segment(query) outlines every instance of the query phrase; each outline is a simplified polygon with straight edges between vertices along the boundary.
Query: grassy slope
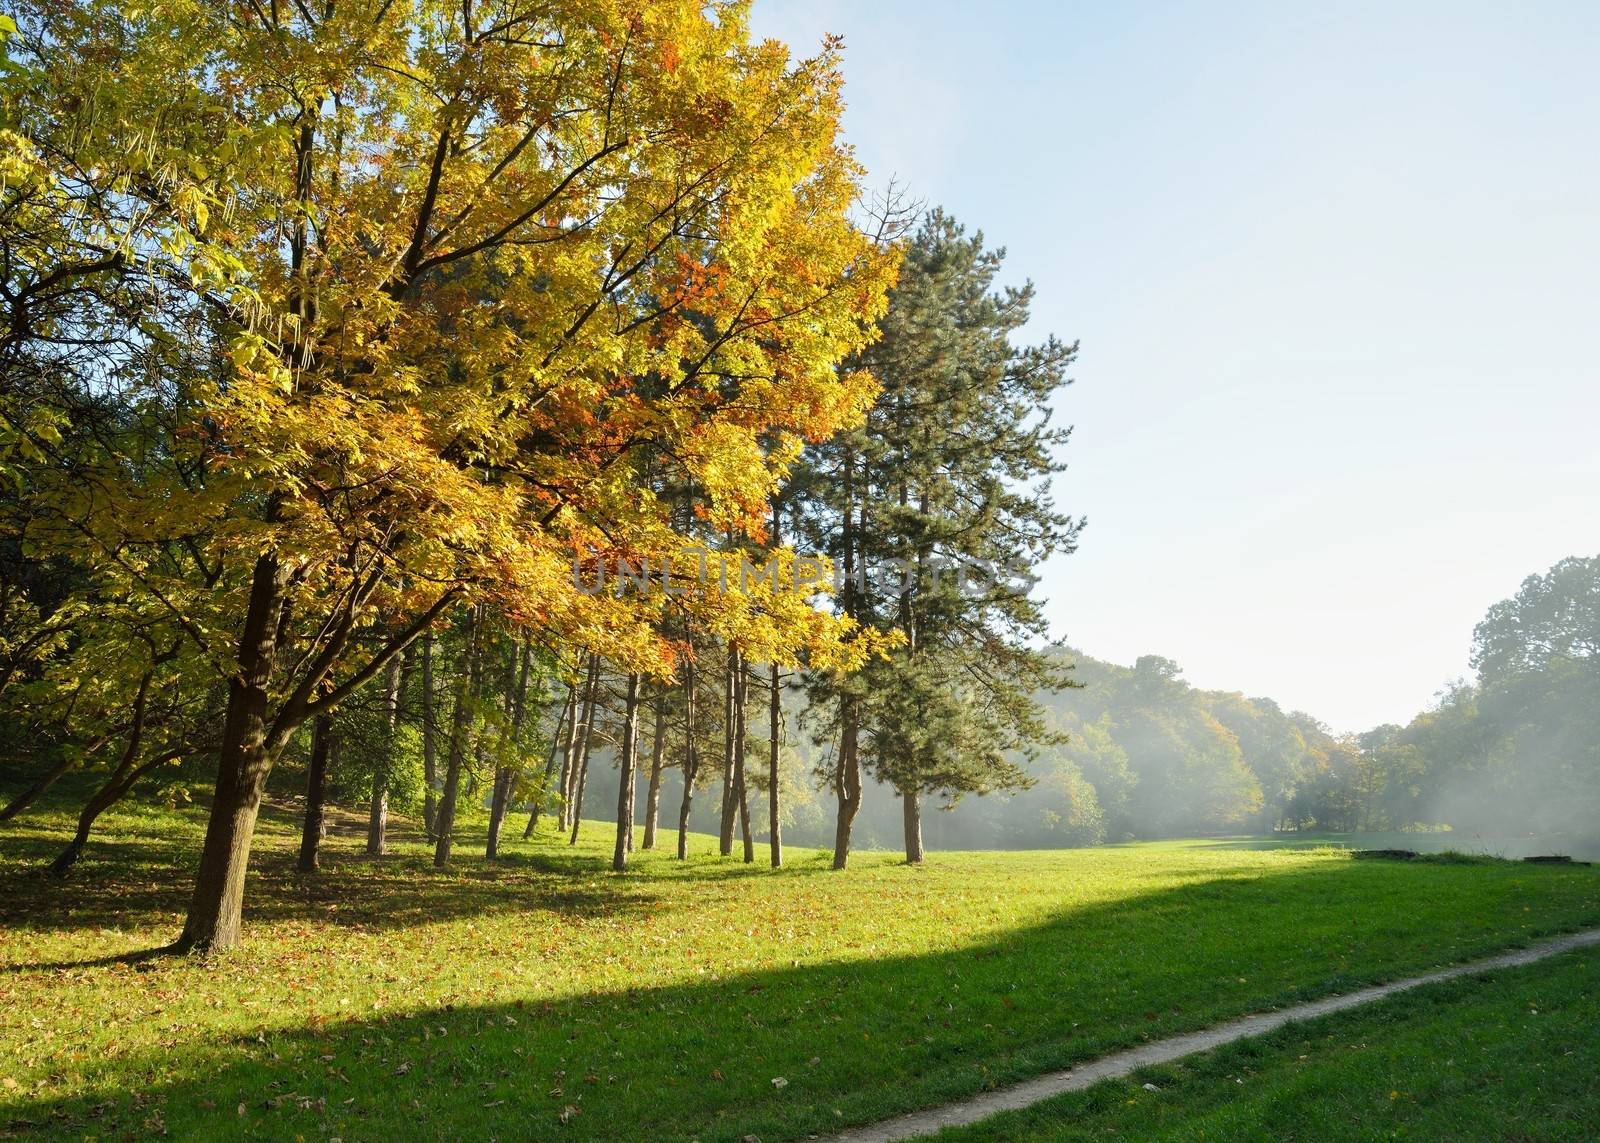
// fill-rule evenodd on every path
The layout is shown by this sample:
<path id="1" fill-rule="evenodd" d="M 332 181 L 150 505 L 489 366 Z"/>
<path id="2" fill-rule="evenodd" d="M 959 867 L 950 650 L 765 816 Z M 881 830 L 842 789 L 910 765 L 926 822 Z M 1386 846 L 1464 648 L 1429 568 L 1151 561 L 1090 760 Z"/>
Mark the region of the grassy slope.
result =
<path id="1" fill-rule="evenodd" d="M 1039 1105 L 1025 1112 L 1005 1114 L 974 1128 L 940 1133 L 940 1143 L 1052 1143 L 1112 1139 L 1324 1140 L 1501 1138 L 1592 1140 L 1600 1115 L 1600 1043 L 1593 1034 L 1600 1003 L 1600 951 L 1590 949 L 1538 965 L 1432 986 L 1389 999 L 1369 1009 L 1323 1018 Z"/>
<path id="2" fill-rule="evenodd" d="M 68 886 L 49 885 L 27 871 L 61 844 L 64 816 L 25 820 L 0 831 L 0 1078 L 0 1125 L 72 1136 L 139 1137 L 160 1126 L 186 1136 L 397 1138 L 791 1138 L 926 1105 L 1257 1008 L 1392 977 L 1600 920 L 1600 869 L 1356 862 L 1334 851 L 1256 851 L 1174 843 L 1026 854 L 933 854 L 923 870 L 868 853 L 844 876 L 829 873 L 822 855 L 800 852 L 781 875 L 716 859 L 701 837 L 688 864 L 648 854 L 623 878 L 607 872 L 607 831 L 591 822 L 575 851 L 546 834 L 490 867 L 464 836 L 455 870 L 437 875 L 414 840 L 381 862 L 358 857 L 355 837 L 330 838 L 330 867 L 310 880 L 293 875 L 293 821 L 265 818 L 247 899 L 247 948 L 225 958 L 126 962 L 113 958 L 169 940 L 178 929 L 202 818 L 195 812 L 114 814 Z"/>

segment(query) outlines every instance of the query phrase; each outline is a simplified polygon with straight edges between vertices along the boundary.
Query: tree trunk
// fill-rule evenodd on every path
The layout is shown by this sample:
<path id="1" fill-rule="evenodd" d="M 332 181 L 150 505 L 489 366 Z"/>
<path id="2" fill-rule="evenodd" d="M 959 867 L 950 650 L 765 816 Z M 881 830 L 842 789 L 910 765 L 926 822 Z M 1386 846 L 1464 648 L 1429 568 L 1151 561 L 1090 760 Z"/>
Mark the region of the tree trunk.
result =
<path id="1" fill-rule="evenodd" d="M 578 755 L 573 760 L 573 803 L 570 814 L 573 828 L 565 844 L 578 845 L 578 827 L 584 811 L 584 791 L 589 785 L 589 745 L 594 742 L 595 724 L 595 707 L 598 703 L 597 693 L 600 688 L 600 655 L 589 655 L 589 700 L 584 706 L 584 723 L 578 743 Z"/>
<path id="2" fill-rule="evenodd" d="M 626 867 L 633 822 L 635 799 L 636 747 L 640 682 L 640 675 L 635 671 L 627 676 L 623 726 L 619 766 L 619 785 L 613 867 L 613 871 L 622 872 Z"/>
<path id="3" fill-rule="evenodd" d="M 0 811 L 0 822 L 15 817 L 45 793 L 73 766 L 73 756 L 69 754 L 59 759 L 54 766 L 29 787 L 20 793 Z"/>
<path id="4" fill-rule="evenodd" d="M 442 869 L 449 863 L 453 842 L 453 827 L 462 769 L 465 762 L 472 701 L 477 697 L 480 672 L 480 655 L 477 647 L 480 604 L 469 609 L 461 656 L 452 720 L 447 767 L 435 822 L 436 835 L 434 865 Z"/>
<path id="5" fill-rule="evenodd" d="M 569 694 L 563 705 L 562 711 L 553 734 L 541 785 L 534 800 L 523 836 L 524 840 L 531 838 L 535 832 L 545 797 L 549 794 L 551 780 L 555 772 L 555 761 L 559 751 L 563 730 L 575 716 L 574 708 L 576 701 L 577 688 L 575 682 L 569 685 Z"/>
<path id="6" fill-rule="evenodd" d="M 486 841 L 485 857 L 490 860 L 497 859 L 500 836 L 514 781 L 514 773 L 508 766 L 496 769 L 491 796 L 490 816 Z"/>
<path id="7" fill-rule="evenodd" d="M 586 781 L 589 764 L 589 750 L 586 742 L 579 757 L 572 812 L 572 821 L 568 845 L 576 845 L 579 836 L 581 823 L 581 814 L 586 786 Z"/>
<path id="8" fill-rule="evenodd" d="M 858 750 L 859 720 L 855 697 L 847 691 L 840 699 L 840 740 L 834 784 L 838 803 L 833 868 L 838 871 L 847 867 L 853 822 L 861 804 L 861 777 Z M 856 581 L 857 535 L 854 452 L 847 447 L 842 458 L 844 502 L 841 524 L 841 552 L 844 571 L 844 582 L 840 596 L 842 610 L 850 619 L 858 618 L 859 606 Z M 865 513 L 863 508 L 860 530 L 865 531 Z"/>
<path id="9" fill-rule="evenodd" d="M 642 849 L 652 850 L 655 844 L 659 814 L 660 792 L 665 752 L 666 708 L 666 690 L 658 685 L 656 689 L 651 764 L 647 794 L 646 813 Z"/>
<path id="10" fill-rule="evenodd" d="M 123 798 L 144 775 L 179 756 L 176 751 L 169 751 L 131 769 L 120 768 L 93 796 L 80 814 L 74 837 L 52 863 L 48 871 L 53 877 L 64 877 L 80 856 L 95 822 L 105 810 Z"/>
<path id="11" fill-rule="evenodd" d="M 424 775 L 425 783 L 423 813 L 425 837 L 434 840 L 437 809 L 437 731 L 433 665 L 434 638 L 431 631 L 423 636 L 421 699 Z"/>
<path id="12" fill-rule="evenodd" d="M 578 752 L 583 719 L 587 716 L 587 707 L 590 686 L 589 667 L 586 662 L 583 674 L 583 681 L 578 688 L 568 729 L 568 737 L 564 747 L 560 780 L 557 797 L 558 832 L 564 835 L 570 826 L 570 797 Z"/>
<path id="13" fill-rule="evenodd" d="M 735 761 L 737 795 L 744 863 L 754 863 L 754 849 L 747 792 L 746 767 L 747 744 L 746 709 L 748 678 L 748 669 L 741 655 L 735 679 L 735 717 L 734 722 L 736 730 Z"/>
<path id="14" fill-rule="evenodd" d="M 251 592 L 236 658 L 238 669 L 231 679 L 218 763 L 218 774 L 193 896 L 184 927 L 175 947 L 181 950 L 226 950 L 237 946 L 241 937 L 243 892 L 254 829 L 264 786 L 273 761 L 267 742 L 269 691 L 277 648 L 278 625 L 284 603 L 286 576 L 274 552 L 260 554 L 254 566 Z"/>
<path id="15" fill-rule="evenodd" d="M 491 811 L 486 844 L 486 858 L 497 859 L 500 835 L 516 781 L 517 768 L 509 763 L 497 769 L 491 803 Z M 514 687 L 505 698 L 510 718 L 510 755 L 516 758 L 526 706 L 526 698 L 531 657 L 531 649 L 525 637 L 520 645 L 519 659 Z"/>
<path id="16" fill-rule="evenodd" d="M 387 735 L 383 757 L 375 768 L 370 805 L 366 852 L 371 856 L 385 855 L 389 788 L 393 764 L 393 756 L 397 746 L 398 720 L 402 663 L 401 656 L 397 655 L 391 659 L 386 668 L 384 697 L 387 722 Z"/>
<path id="17" fill-rule="evenodd" d="M 861 804 L 862 792 L 858 750 L 858 719 L 854 698 L 847 696 L 842 700 L 840 748 L 838 753 L 835 783 L 838 806 L 833 864 L 835 871 L 847 868 L 853 823 Z"/>
<path id="18" fill-rule="evenodd" d="M 679 810 L 677 840 L 677 857 L 681 860 L 687 859 L 687 835 L 698 768 L 698 756 L 695 740 L 695 662 L 690 658 L 685 667 L 685 743 L 683 789 Z"/>
<path id="19" fill-rule="evenodd" d="M 120 798 L 142 774 L 166 758 L 153 760 L 135 769 L 134 763 L 141 749 L 147 709 L 147 701 L 153 676 L 153 667 L 143 672 L 132 706 L 132 718 L 123 751 L 115 768 L 81 813 L 74 838 L 50 866 L 50 875 L 58 877 L 64 876 L 77 859 L 84 846 L 93 823 L 102 811 Z"/>
<path id="20" fill-rule="evenodd" d="M 770 669 L 769 791 L 769 838 L 771 867 L 776 869 L 782 867 L 782 848 L 780 810 L 781 681 L 779 667 L 775 662 Z"/>
<path id="21" fill-rule="evenodd" d="M 913 787 L 900 791 L 903 805 L 904 830 L 906 859 L 908 864 L 921 864 L 924 857 L 920 795 L 920 791 Z"/>
<path id="22" fill-rule="evenodd" d="M 773 869 L 782 867 L 780 783 L 781 707 L 781 679 L 779 665 L 774 661 L 770 666 L 769 687 L 769 749 L 768 798 L 770 864 Z M 775 551 L 780 545 L 782 517 L 778 500 L 775 495 L 772 508 L 771 545 Z"/>
<path id="23" fill-rule="evenodd" d="M 313 872 L 319 867 L 319 847 L 325 835 L 325 815 L 332 733 L 332 717 L 323 713 L 313 719 L 312 740 L 307 776 L 306 803 L 298 862 L 300 872 Z"/>
<path id="24" fill-rule="evenodd" d="M 561 832 L 566 833 L 571 827 L 571 806 L 576 791 L 579 760 L 591 725 L 597 680 L 597 656 L 587 653 L 587 664 L 581 698 L 577 711 L 578 716 L 572 727 L 563 762 L 559 827 Z"/>
<path id="25" fill-rule="evenodd" d="M 724 711 L 723 788 L 719 826 L 719 854 L 728 857 L 732 852 L 736 818 L 737 775 L 735 767 L 736 749 L 736 675 L 738 668 L 738 651 L 730 644 L 727 649 L 724 683 Z"/>

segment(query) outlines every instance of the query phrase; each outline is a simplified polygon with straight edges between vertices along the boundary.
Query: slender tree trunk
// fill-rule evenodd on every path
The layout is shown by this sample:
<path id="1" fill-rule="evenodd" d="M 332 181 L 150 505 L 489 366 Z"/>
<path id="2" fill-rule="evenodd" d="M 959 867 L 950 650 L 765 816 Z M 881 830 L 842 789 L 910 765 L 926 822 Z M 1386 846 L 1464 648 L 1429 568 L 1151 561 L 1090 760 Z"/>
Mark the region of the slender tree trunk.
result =
<path id="1" fill-rule="evenodd" d="M 769 749 L 768 798 L 770 864 L 773 869 L 782 867 L 780 764 L 780 753 L 782 724 L 781 697 L 782 693 L 780 669 L 774 661 L 770 666 L 769 685 Z M 781 545 L 782 515 L 778 500 L 775 495 L 772 508 L 771 546 L 775 550 Z"/>
<path id="2" fill-rule="evenodd" d="M 497 858 L 500 835 L 516 781 L 517 769 L 508 763 L 497 769 L 491 803 L 491 809 L 485 856 L 490 859 Z M 507 696 L 506 702 L 510 716 L 510 753 L 515 756 L 525 713 L 529 671 L 531 660 L 531 649 L 525 637 L 520 645 L 519 660 L 514 688 Z"/>
<path id="3" fill-rule="evenodd" d="M 782 853 L 780 806 L 780 753 L 782 726 L 781 719 L 781 678 L 778 664 L 772 663 L 770 670 L 770 708 L 768 793 L 770 862 L 772 868 L 780 868 L 783 862 Z"/>
<path id="4" fill-rule="evenodd" d="M 169 752 L 136 766 L 135 762 L 142 748 L 149 691 L 153 677 L 153 667 L 143 673 L 132 707 L 132 719 L 123 752 L 116 767 L 81 812 L 74 838 L 52 864 L 49 871 L 52 876 L 63 877 L 76 861 L 86 843 L 94 822 L 103 811 L 122 797 L 148 771 L 176 756 L 176 752 Z M 166 660 L 171 655 L 162 655 L 158 661 Z"/>
<path id="5" fill-rule="evenodd" d="M 695 694 L 696 688 L 695 665 L 692 657 L 685 665 L 685 741 L 683 789 L 679 811 L 677 837 L 677 857 L 681 860 L 687 859 L 687 837 L 699 761 L 695 738 Z"/>
<path id="6" fill-rule="evenodd" d="M 619 786 L 616 825 L 617 829 L 613 857 L 613 871 L 622 872 L 626 867 L 634 816 L 638 712 L 640 688 L 640 674 L 634 672 L 627 675 L 619 771 Z"/>
<path id="7" fill-rule="evenodd" d="M 572 822 L 569 839 L 569 845 L 576 845 L 579 835 L 581 823 L 581 815 L 586 787 L 586 780 L 589 767 L 589 750 L 586 742 L 579 759 L 572 812 Z"/>
<path id="8" fill-rule="evenodd" d="M 861 804 L 861 777 L 858 749 L 859 715 L 855 697 L 847 692 L 840 697 L 840 743 L 836 761 L 834 786 L 838 803 L 833 868 L 838 871 L 847 868 L 854 820 Z M 840 593 L 842 609 L 849 618 L 858 618 L 859 606 L 856 580 L 857 534 L 855 483 L 855 458 L 852 449 L 846 448 L 842 460 L 844 503 L 841 524 L 841 551 L 845 582 Z M 861 531 L 866 529 L 865 513 L 863 509 Z"/>
<path id="9" fill-rule="evenodd" d="M 286 575 L 274 552 L 260 554 L 253 569 L 252 587 L 236 659 L 238 669 L 229 680 L 229 694 L 218 761 L 218 774 L 193 896 L 183 932 L 174 946 L 182 950 L 224 950 L 236 947 L 241 937 L 243 893 L 254 828 L 265 783 L 273 761 L 267 744 L 269 691 L 277 648 L 278 626 L 285 600 Z"/>
<path id="10" fill-rule="evenodd" d="M 553 734 L 541 786 L 533 803 L 524 833 L 524 840 L 531 838 L 536 830 L 544 799 L 548 796 L 564 729 L 575 716 L 574 708 L 576 701 L 577 687 L 575 682 L 569 684 L 567 696 Z"/>
<path id="11" fill-rule="evenodd" d="M 301 872 L 313 872 L 319 867 L 319 847 L 325 835 L 325 815 L 332 733 L 332 717 L 323 713 L 313 719 L 311 748 L 307 776 L 306 802 L 298 867 Z"/>
<path id="12" fill-rule="evenodd" d="M 0 821 L 8 820 L 18 815 L 45 793 L 73 766 L 74 755 L 64 754 L 52 767 L 29 787 L 20 793 L 0 811 Z"/>
<path id="13" fill-rule="evenodd" d="M 443 868 L 449 863 L 453 842 L 453 827 L 462 769 L 465 761 L 472 703 L 477 697 L 481 658 L 478 647 L 479 611 L 482 605 L 476 605 L 469 609 L 461 656 L 454 706 L 446 772 L 435 822 L 436 836 L 434 862 L 436 867 Z"/>
<path id="14" fill-rule="evenodd" d="M 924 858 L 920 791 L 913 787 L 900 790 L 903 807 L 904 830 L 906 858 L 908 864 L 921 864 Z"/>
<path id="15" fill-rule="evenodd" d="M 565 835 L 570 826 L 570 801 L 573 788 L 583 724 L 588 715 L 588 709 L 592 693 L 592 661 L 585 653 L 583 679 L 573 710 L 573 717 L 569 724 L 567 740 L 564 747 L 558 797 L 558 832 Z"/>
<path id="16" fill-rule="evenodd" d="M 486 840 L 485 857 L 491 860 L 497 859 L 500 836 L 514 780 L 514 775 L 510 768 L 502 767 L 496 769 L 491 795 L 490 819 Z"/>
<path id="17" fill-rule="evenodd" d="M 754 844 L 751 830 L 749 804 L 745 782 L 741 777 L 738 788 L 738 807 L 744 863 L 749 864 L 754 862 Z"/>
<path id="18" fill-rule="evenodd" d="M 371 856 L 383 856 L 386 852 L 386 839 L 389 787 L 397 742 L 402 660 L 398 654 L 390 660 L 385 673 L 385 703 L 387 734 L 382 757 L 375 769 L 370 803 L 366 853 Z"/>
<path id="19" fill-rule="evenodd" d="M 591 653 L 587 682 L 583 721 L 572 762 L 571 783 L 568 812 L 568 817 L 570 828 L 569 845 L 575 845 L 578 838 L 580 817 L 588 767 L 597 699 L 599 671 L 599 656 Z"/>
<path id="20" fill-rule="evenodd" d="M 143 672 L 132 706 L 132 718 L 123 751 L 114 770 L 82 811 L 74 838 L 48 869 L 51 875 L 61 878 L 74 863 L 86 842 L 94 820 L 106 807 L 115 802 L 144 770 L 136 770 L 130 779 L 129 774 L 141 748 L 149 691 L 153 676 L 153 667 Z"/>
<path id="21" fill-rule="evenodd" d="M 74 837 L 52 863 L 48 871 L 53 877 L 64 877 L 79 858 L 97 818 L 108 808 L 123 798 L 144 775 L 178 756 L 176 752 L 167 752 L 128 770 L 121 770 L 103 785 L 90 800 L 80 814 Z"/>
<path id="22" fill-rule="evenodd" d="M 591 726 L 597 681 L 597 656 L 588 653 L 582 697 L 578 709 L 578 720 L 574 723 L 563 762 L 561 797 L 560 830 L 564 833 L 570 829 L 572 819 L 571 808 L 576 791 L 579 761 L 581 757 L 585 740 Z"/>
<path id="23" fill-rule="evenodd" d="M 644 833 L 642 845 L 643 850 L 652 850 L 655 845 L 658 822 L 661 785 L 665 753 L 666 709 L 666 691 L 657 684 L 654 708 L 654 722 L 652 742 L 651 767 L 648 784 Z"/>
<path id="24" fill-rule="evenodd" d="M 723 788 L 719 829 L 719 854 L 728 857 L 732 852 L 736 819 L 737 776 L 735 767 L 736 749 L 736 676 L 738 668 L 738 651 L 730 644 L 727 649 L 724 682 L 724 711 Z"/>
<path id="25" fill-rule="evenodd" d="M 862 791 L 858 749 L 858 717 L 854 698 L 847 696 L 842 700 L 841 733 L 835 780 L 838 807 L 833 865 L 834 870 L 846 869 L 848 863 L 853 823 L 861 804 Z"/>
<path id="26" fill-rule="evenodd" d="M 434 637 L 431 631 L 423 636 L 421 699 L 424 775 L 424 799 L 423 812 L 425 836 L 430 840 L 434 839 L 437 808 L 437 730 L 433 664 Z"/>
<path id="27" fill-rule="evenodd" d="M 747 792 L 746 763 L 747 759 L 746 706 L 748 679 L 748 668 L 741 655 L 735 681 L 735 718 L 736 736 L 735 761 L 738 807 L 743 850 L 744 863 L 754 863 L 754 849 Z"/>

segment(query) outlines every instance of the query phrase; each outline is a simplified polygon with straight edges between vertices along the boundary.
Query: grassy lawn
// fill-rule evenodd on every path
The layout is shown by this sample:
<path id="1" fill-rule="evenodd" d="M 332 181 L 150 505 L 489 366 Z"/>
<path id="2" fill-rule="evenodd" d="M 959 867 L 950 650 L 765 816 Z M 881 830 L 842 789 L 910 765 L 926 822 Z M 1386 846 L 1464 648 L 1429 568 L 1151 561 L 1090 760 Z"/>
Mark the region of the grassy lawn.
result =
<path id="1" fill-rule="evenodd" d="M 940 1143 L 1063 1143 L 1070 1140 L 1138 1139 L 1303 1140 L 1434 1139 L 1593 1140 L 1600 1117 L 1600 1043 L 1593 1034 L 1600 1011 L 1600 950 L 1588 949 L 1532 966 L 1427 987 L 1391 998 L 1367 1009 L 1330 1016 L 1047 1102 L 1025 1112 L 1008 1113 L 973 1128 L 942 1132 Z"/>
<path id="2" fill-rule="evenodd" d="M 296 822 L 286 814 L 265 815 L 246 904 L 247 947 L 221 959 L 117 960 L 177 935 L 203 819 L 195 810 L 114 812 L 68 884 L 47 883 L 32 871 L 62 844 L 67 816 L 48 813 L 0 827 L 0 1131 L 141 1139 L 162 1128 L 179 1137 L 288 1139 L 481 1138 L 773 1140 L 799 1138 L 949 1099 L 1262 1007 L 1387 979 L 1600 921 L 1600 870 L 1519 865 L 1362 862 L 1336 850 L 1261 850 L 1175 842 L 1055 852 L 935 854 L 918 870 L 887 854 L 863 854 L 847 874 L 829 873 L 824 855 L 799 851 L 780 875 L 713 857 L 713 840 L 698 837 L 689 863 L 646 853 L 626 876 L 608 872 L 609 832 L 592 822 L 575 850 L 547 833 L 523 844 L 518 823 L 507 856 L 491 866 L 464 834 L 455 869 L 437 874 L 414 837 L 385 860 L 361 858 L 356 836 L 330 838 L 325 871 L 306 879 L 292 872 Z"/>

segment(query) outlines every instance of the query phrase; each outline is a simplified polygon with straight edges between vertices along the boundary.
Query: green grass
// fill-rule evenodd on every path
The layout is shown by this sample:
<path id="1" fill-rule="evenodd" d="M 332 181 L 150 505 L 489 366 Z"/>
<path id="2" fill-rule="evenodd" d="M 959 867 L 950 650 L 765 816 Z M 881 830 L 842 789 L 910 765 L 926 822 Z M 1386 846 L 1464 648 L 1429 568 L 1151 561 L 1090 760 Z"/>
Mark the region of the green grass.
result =
<path id="1" fill-rule="evenodd" d="M 1253 850 L 1174 842 L 1058 852 L 933 854 L 920 870 L 884 854 L 863 854 L 844 875 L 828 872 L 825 855 L 800 851 L 781 874 L 716 858 L 700 836 L 688 863 L 646 853 L 626 876 L 608 872 L 608 831 L 592 822 L 575 850 L 546 833 L 491 865 L 464 834 L 454 870 L 437 874 L 414 839 L 387 860 L 363 859 L 356 836 L 330 838 L 327 869 L 309 879 L 294 874 L 295 821 L 278 813 L 264 816 L 246 900 L 246 947 L 220 958 L 118 959 L 171 940 L 179 928 L 204 817 L 195 810 L 114 812 L 68 884 L 49 883 L 32 871 L 62 843 L 67 817 L 54 811 L 0 830 L 0 1129 L 74 1138 L 144 1138 L 160 1127 L 179 1137 L 685 1139 L 795 1138 L 934 1104 L 1153 1038 L 1200 1027 L 1248 1011 L 1392 978 L 1600 921 L 1600 869 L 1355 861 L 1339 850 Z"/>
<path id="2" fill-rule="evenodd" d="M 1600 1043 L 1593 1034 L 1600 1008 L 1600 951 L 1588 949 L 1531 966 L 1428 986 L 1361 1009 L 1307 1022 L 1043 1103 L 1026 1111 L 1003 1114 L 975 1127 L 941 1132 L 940 1143 L 1055 1143 L 1115 1139 L 1308 1140 L 1466 1139 L 1593 1140 L 1600 1115 Z"/>

